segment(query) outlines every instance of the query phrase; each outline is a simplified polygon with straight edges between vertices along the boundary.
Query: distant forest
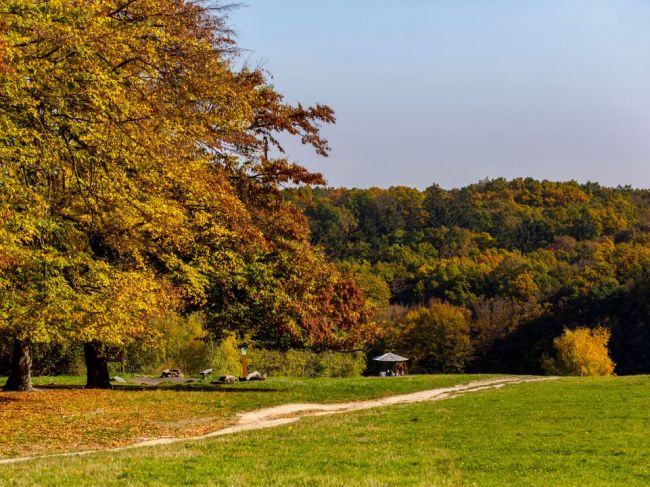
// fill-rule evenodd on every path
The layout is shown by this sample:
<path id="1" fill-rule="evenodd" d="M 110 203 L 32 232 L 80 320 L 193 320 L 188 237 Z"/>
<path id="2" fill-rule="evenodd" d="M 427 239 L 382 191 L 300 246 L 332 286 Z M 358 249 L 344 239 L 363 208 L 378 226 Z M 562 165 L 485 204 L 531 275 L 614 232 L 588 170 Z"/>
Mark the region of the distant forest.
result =
<path id="1" fill-rule="evenodd" d="M 553 340 L 567 329 L 604 327 L 611 331 L 610 350 L 618 374 L 650 373 L 650 192 L 629 187 L 608 188 L 592 183 L 538 181 L 533 179 L 487 180 L 458 189 L 446 190 L 434 185 L 423 191 L 405 187 L 358 189 L 291 189 L 285 195 L 302 208 L 309 221 L 313 241 L 345 270 L 356 275 L 385 330 L 385 338 L 376 349 L 412 354 L 415 370 L 432 372 L 475 371 L 521 373 L 541 373 L 544 358 L 553 354 Z M 418 328 L 416 323 L 423 313 L 440 323 L 435 330 Z"/>

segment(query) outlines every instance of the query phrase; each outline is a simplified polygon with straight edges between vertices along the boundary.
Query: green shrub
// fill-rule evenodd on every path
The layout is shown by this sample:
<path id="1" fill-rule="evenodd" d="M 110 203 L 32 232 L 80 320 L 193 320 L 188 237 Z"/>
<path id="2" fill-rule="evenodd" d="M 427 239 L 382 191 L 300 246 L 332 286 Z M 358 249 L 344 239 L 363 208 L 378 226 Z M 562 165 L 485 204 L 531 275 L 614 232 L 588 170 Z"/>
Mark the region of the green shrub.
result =
<path id="1" fill-rule="evenodd" d="M 161 321 L 160 328 L 163 336 L 160 340 L 148 342 L 142 341 L 129 345 L 126 350 L 126 359 L 125 368 L 130 372 L 148 373 L 152 374 L 157 373 L 166 368 L 178 368 L 185 374 L 195 374 L 209 366 L 212 362 L 212 348 L 208 334 L 204 329 L 200 315 L 192 315 L 186 318 L 180 317 L 172 317 Z"/>
<path id="2" fill-rule="evenodd" d="M 319 353 L 302 350 L 290 350 L 285 352 L 253 348 L 249 352 L 249 370 L 257 370 L 272 376 L 305 377 L 347 377 L 360 376 L 366 368 L 365 355 L 361 352 L 350 353 L 332 352 L 325 352 Z"/>
<path id="3" fill-rule="evenodd" d="M 37 343 L 31 345 L 31 350 L 33 363 L 32 370 L 32 375 L 48 376 L 60 374 L 71 375 L 78 375 L 85 374 L 85 365 L 82 346 L 77 344 L 43 344 Z"/>
<path id="4" fill-rule="evenodd" d="M 206 368 L 212 368 L 214 377 L 229 375 L 239 376 L 243 372 L 238 340 L 235 335 L 228 335 L 216 343 L 205 330 L 200 314 L 187 317 L 173 316 L 161 321 L 159 325 L 162 333 L 160 339 L 140 340 L 125 346 L 125 363 L 109 363 L 110 374 L 130 373 L 158 375 L 164 368 L 178 368 L 186 375 L 194 375 Z M 360 376 L 366 368 L 365 356 L 362 352 L 351 353 L 329 352 L 318 353 L 304 350 L 289 350 L 285 352 L 257 348 L 254 344 L 248 349 L 248 371 L 258 370 L 271 376 L 304 377 L 343 377 Z M 78 345 L 66 347 L 53 345 L 34 347 L 35 370 L 39 375 L 64 373 L 80 375 L 86 373 L 82 347 Z M 8 363 L 11 351 L 0 348 L 0 360 Z"/>
<path id="5" fill-rule="evenodd" d="M 239 376 L 242 370 L 241 359 L 239 349 L 237 345 L 237 341 L 235 335 L 229 335 L 218 343 L 213 345 L 211 365 L 212 363 L 213 373 L 216 376 L 230 375 Z"/>

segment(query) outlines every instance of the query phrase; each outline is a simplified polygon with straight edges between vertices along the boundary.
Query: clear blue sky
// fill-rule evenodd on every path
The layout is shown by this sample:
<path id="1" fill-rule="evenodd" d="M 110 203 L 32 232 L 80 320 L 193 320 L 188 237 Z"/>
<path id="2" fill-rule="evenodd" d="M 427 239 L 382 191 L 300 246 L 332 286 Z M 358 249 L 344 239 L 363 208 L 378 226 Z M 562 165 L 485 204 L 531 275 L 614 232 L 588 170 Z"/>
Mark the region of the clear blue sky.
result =
<path id="1" fill-rule="evenodd" d="M 298 144 L 289 144 L 289 157 L 325 174 L 332 186 L 359 187 L 405 185 L 423 188 L 435 182 L 444 187 L 459 187 L 483 178 L 531 176 L 539 179 L 597 181 L 607 185 L 630 184 L 637 187 L 650 187 L 650 0 L 317 0 L 245 0 L 247 5 L 231 13 L 231 23 L 251 65 L 261 64 L 274 75 L 274 84 L 291 102 L 326 103 L 336 109 L 338 124 L 323 130 L 333 149 L 330 158 L 319 158 Z"/>

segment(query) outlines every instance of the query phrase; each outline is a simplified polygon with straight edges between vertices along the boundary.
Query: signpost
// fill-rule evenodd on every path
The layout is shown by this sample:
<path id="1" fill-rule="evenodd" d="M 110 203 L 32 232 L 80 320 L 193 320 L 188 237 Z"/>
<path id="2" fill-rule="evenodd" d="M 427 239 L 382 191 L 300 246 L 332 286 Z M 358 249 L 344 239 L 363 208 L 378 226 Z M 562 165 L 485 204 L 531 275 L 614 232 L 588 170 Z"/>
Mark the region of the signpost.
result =
<path id="1" fill-rule="evenodd" d="M 242 359 L 242 376 L 245 377 L 248 375 L 247 368 L 247 349 L 246 345 L 245 345 L 240 348 Z"/>
<path id="2" fill-rule="evenodd" d="M 121 367 L 122 373 L 124 372 L 125 360 L 125 352 L 123 348 L 119 347 L 113 347 L 107 347 L 104 351 L 104 357 L 106 362 L 120 363 Z"/>

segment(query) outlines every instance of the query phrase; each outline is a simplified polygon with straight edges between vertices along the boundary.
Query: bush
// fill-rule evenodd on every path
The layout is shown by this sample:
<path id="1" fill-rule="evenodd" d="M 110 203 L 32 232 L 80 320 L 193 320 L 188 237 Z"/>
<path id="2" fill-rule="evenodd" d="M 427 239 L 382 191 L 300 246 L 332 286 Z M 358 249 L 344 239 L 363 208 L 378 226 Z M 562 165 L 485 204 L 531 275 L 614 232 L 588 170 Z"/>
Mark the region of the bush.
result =
<path id="1" fill-rule="evenodd" d="M 38 343 L 32 343 L 30 349 L 33 363 L 32 366 L 32 375 L 37 376 L 50 376 L 63 374 L 68 375 L 80 375 L 85 374 L 85 366 L 82 346 L 78 344 Z M 13 338 L 4 334 L 0 334 L 0 375 L 8 375 L 10 371 L 13 348 Z"/>
<path id="2" fill-rule="evenodd" d="M 556 354 L 554 359 L 544 357 L 543 368 L 548 373 L 557 375 L 602 376 L 612 375 L 615 365 L 609 356 L 608 349 L 608 344 L 610 337 L 610 331 L 600 327 L 592 330 L 585 328 L 578 328 L 574 330 L 565 329 L 563 334 L 553 341 Z"/>
<path id="3" fill-rule="evenodd" d="M 195 374 L 207 367 L 213 368 L 213 375 L 217 377 L 225 375 L 241 376 L 242 366 L 238 340 L 234 334 L 228 335 L 216 343 L 207 337 L 198 318 L 194 317 L 189 319 L 166 322 L 166 338 L 156 346 L 143 344 L 133 345 L 127 350 L 127 371 L 139 373 L 159 373 L 162 368 L 178 368 L 187 374 Z M 330 352 L 319 353 L 302 350 L 289 350 L 285 352 L 258 348 L 254 344 L 248 348 L 248 371 L 256 370 L 271 376 L 302 377 L 346 377 L 359 376 L 364 372 L 366 365 L 365 355 L 361 352 L 350 353 Z"/>
<path id="4" fill-rule="evenodd" d="M 149 342 L 145 341 L 139 341 L 127 347 L 126 352 L 126 368 L 129 372 L 152 373 L 157 373 L 166 368 L 177 368 L 186 374 L 192 374 L 209 367 L 212 362 L 212 348 L 208 334 L 204 329 L 200 315 L 192 315 L 186 318 L 175 316 L 161 321 L 160 326 L 162 337 L 158 340 Z"/>
<path id="5" fill-rule="evenodd" d="M 213 344 L 212 361 L 213 374 L 216 376 L 230 375 L 239 376 L 242 370 L 240 353 L 235 335 L 232 334 L 227 336 L 214 346 Z"/>
<path id="6" fill-rule="evenodd" d="M 366 365 L 365 355 L 361 352 L 350 353 L 332 352 L 319 353 L 302 350 L 290 350 L 285 352 L 252 348 L 249 353 L 249 369 L 254 370 L 273 376 L 304 377 L 347 377 L 360 376 L 365 369 Z"/>
<path id="7" fill-rule="evenodd" d="M 206 368 L 213 368 L 213 376 L 231 375 L 240 376 L 242 369 L 239 342 L 235 334 L 227 335 L 216 343 L 204 328 L 201 316 L 197 314 L 187 317 L 171 316 L 158 323 L 162 336 L 130 343 L 125 349 L 124 372 L 140 374 L 159 374 L 164 368 L 177 368 L 187 375 L 196 374 Z M 303 350 L 274 351 L 258 348 L 253 344 L 249 349 L 248 355 L 249 371 L 257 370 L 272 376 L 307 377 L 343 377 L 360 376 L 366 368 L 365 356 L 362 352 L 350 353 L 324 352 L 320 353 Z M 68 373 L 73 374 L 85 374 L 85 367 L 82 346 L 37 345 L 33 347 L 34 371 L 39 375 Z M 8 371 L 11 355 L 10 340 L 0 340 L 0 370 Z M 120 374 L 123 366 L 118 363 L 109 363 L 110 374 Z"/>

